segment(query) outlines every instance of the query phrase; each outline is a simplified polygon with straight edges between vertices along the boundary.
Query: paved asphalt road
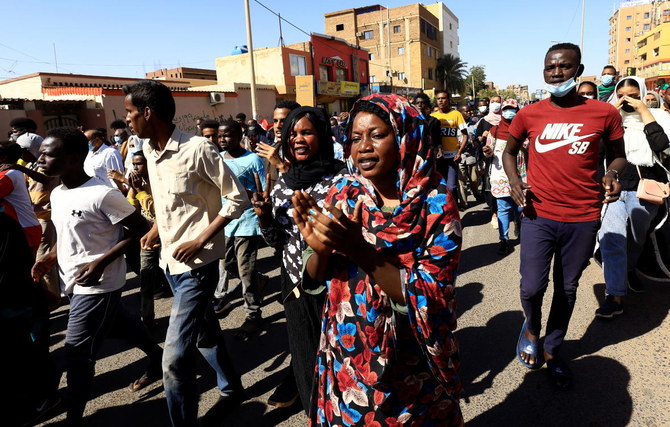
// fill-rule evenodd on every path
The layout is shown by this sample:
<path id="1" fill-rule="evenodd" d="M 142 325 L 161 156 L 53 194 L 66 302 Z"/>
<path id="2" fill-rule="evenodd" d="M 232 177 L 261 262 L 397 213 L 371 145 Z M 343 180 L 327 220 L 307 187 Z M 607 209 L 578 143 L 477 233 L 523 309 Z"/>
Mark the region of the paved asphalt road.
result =
<path id="1" fill-rule="evenodd" d="M 506 257 L 496 256 L 497 232 L 489 225 L 490 214 L 480 204 L 463 213 L 464 246 L 457 285 L 459 320 L 457 335 L 461 347 L 462 373 L 465 390 L 462 408 L 466 422 L 473 426 L 513 425 L 522 426 L 670 426 L 670 358 L 667 353 L 670 340 L 670 285 L 650 283 L 646 294 L 628 296 L 625 302 L 625 313 L 611 321 L 595 320 L 593 313 L 603 299 L 604 287 L 601 269 L 593 263 L 585 271 L 563 353 L 570 363 L 576 378 L 574 387 L 567 391 L 554 390 L 549 384 L 544 369 L 529 371 L 515 359 L 515 345 L 523 319 L 518 296 L 518 246 Z M 279 300 L 278 265 L 267 248 L 261 251 L 260 268 L 272 277 L 264 307 L 265 331 L 248 342 L 236 341 L 232 331 L 242 323 L 244 314 L 240 299 L 229 316 L 221 321 L 227 343 L 250 399 L 220 420 L 221 426 L 303 426 L 307 419 L 299 409 L 276 409 L 266 405 L 267 398 L 282 378 L 290 358 L 287 352 L 285 321 Z M 159 382 L 139 393 L 130 392 L 127 385 L 142 373 L 146 363 L 141 352 L 120 341 L 108 339 L 97 364 L 91 400 L 86 409 L 85 426 L 168 426 L 163 388 Z M 198 387 L 201 393 L 200 414 L 204 415 L 217 399 L 212 370 L 203 362 L 199 366 Z M 61 356 L 67 312 L 66 305 L 53 313 L 52 349 L 55 357 Z M 162 343 L 172 300 L 164 299 L 155 303 L 159 326 L 153 336 Z M 123 303 L 132 308 L 138 307 L 137 279 L 130 273 Z M 544 312 L 547 313 L 552 291 L 546 294 Z M 62 420 L 62 415 L 49 422 Z"/>

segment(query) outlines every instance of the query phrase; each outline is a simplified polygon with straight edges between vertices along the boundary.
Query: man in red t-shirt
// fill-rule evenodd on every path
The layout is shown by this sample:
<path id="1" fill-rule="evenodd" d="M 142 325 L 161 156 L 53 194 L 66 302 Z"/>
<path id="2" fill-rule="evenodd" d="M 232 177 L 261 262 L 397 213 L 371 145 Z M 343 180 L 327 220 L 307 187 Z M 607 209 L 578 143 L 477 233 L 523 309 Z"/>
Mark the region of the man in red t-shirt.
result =
<path id="1" fill-rule="evenodd" d="M 511 124 L 507 146 L 503 155 L 504 168 L 510 180 L 512 196 L 517 204 L 525 208 L 522 223 L 520 264 L 521 282 L 520 296 L 526 319 L 517 344 L 517 356 L 524 365 L 532 369 L 541 367 L 543 356 L 555 385 L 562 387 L 570 386 L 572 378 L 568 367 L 558 356 L 575 303 L 578 281 L 593 252 L 600 214 L 599 187 L 596 179 L 599 145 L 601 140 L 605 143 L 609 158 L 614 158 L 602 180 L 607 202 L 616 200 L 621 189 L 616 177 L 626 164 L 624 154 L 622 121 L 616 108 L 609 104 L 581 97 L 577 94 L 575 80 L 583 71 L 580 48 L 573 44 L 565 43 L 552 46 L 547 53 L 544 62 L 544 77 L 547 91 L 551 93 L 551 97 L 522 109 Z M 554 294 L 547 325 L 543 354 L 539 353 L 542 299 L 547 288 L 551 259 L 554 258 Z M 525 185 L 516 175 L 516 157 L 524 139 L 529 139 L 528 181 Z"/>

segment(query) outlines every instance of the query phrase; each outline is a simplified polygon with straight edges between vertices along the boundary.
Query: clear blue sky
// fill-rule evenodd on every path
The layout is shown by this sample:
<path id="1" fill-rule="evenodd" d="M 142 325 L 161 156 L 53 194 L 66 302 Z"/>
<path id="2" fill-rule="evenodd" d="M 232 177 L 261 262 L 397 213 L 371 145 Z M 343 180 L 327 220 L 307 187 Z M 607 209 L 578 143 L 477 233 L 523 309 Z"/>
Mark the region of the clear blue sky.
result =
<path id="1" fill-rule="evenodd" d="M 3 36 L 0 40 L 0 78 L 4 79 L 40 71 L 55 71 L 53 43 L 56 47 L 59 72 L 116 76 L 143 77 L 145 72 L 180 66 L 214 68 L 214 58 L 231 54 L 233 46 L 246 44 L 244 0 L 203 0 L 196 2 L 119 0 L 114 2 L 74 0 L 64 2 L 23 0 L 13 3 L 3 22 Z M 541 71 L 544 54 L 553 41 L 580 43 L 581 0 L 567 0 L 556 2 L 541 0 L 514 1 L 486 0 L 482 1 L 446 1 L 447 6 L 459 17 L 460 57 L 470 65 L 485 65 L 488 79 L 503 87 L 509 84 L 527 84 L 532 91 L 543 86 Z M 607 59 L 609 18 L 616 3 L 611 0 L 586 0 L 584 60 L 587 75 L 599 74 Z M 374 0 L 303 1 L 291 0 L 259 0 L 264 4 L 307 32 L 324 32 L 323 14 L 332 11 L 375 4 Z M 254 47 L 276 47 L 279 39 L 278 18 L 254 1 L 250 0 Z M 307 40 L 305 34 L 283 23 L 284 42 L 288 44 Z M 388 0 L 380 3 L 388 7 L 410 4 L 411 0 Z"/>

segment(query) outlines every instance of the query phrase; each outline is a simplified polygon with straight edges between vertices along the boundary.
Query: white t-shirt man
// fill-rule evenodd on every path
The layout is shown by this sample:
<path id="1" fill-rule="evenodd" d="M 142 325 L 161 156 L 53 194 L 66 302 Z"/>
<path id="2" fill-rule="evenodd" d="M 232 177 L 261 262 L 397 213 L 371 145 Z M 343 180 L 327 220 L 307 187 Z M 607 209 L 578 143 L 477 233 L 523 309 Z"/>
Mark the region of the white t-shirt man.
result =
<path id="1" fill-rule="evenodd" d="M 97 177 L 106 185 L 112 188 L 118 188 L 113 180 L 107 176 L 108 170 L 116 170 L 122 173 L 124 172 L 123 160 L 121 154 L 115 149 L 104 144 L 96 151 L 89 151 L 84 162 L 84 170 L 88 175 Z"/>
<path id="2" fill-rule="evenodd" d="M 74 285 L 74 280 L 80 268 L 105 254 L 122 239 L 122 227 L 119 222 L 136 211 L 118 189 L 113 189 L 94 176 L 78 188 L 69 189 L 62 184 L 55 188 L 51 194 L 52 218 L 57 234 L 57 257 L 63 292 L 67 294 L 100 294 L 114 291 L 124 286 L 126 270 L 124 257 L 118 257 L 105 268 L 98 285 L 86 287 Z"/>

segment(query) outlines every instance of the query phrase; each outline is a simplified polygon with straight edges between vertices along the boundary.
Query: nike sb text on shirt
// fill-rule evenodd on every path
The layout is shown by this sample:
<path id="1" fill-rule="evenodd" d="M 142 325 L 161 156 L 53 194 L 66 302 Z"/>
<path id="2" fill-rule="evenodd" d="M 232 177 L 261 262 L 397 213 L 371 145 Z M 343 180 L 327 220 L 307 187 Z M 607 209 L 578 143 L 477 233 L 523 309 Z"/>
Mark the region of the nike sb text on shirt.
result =
<path id="1" fill-rule="evenodd" d="M 522 141 L 529 139 L 528 168 L 528 183 L 532 187 L 528 193 L 529 201 L 526 213 L 564 222 L 578 222 L 598 220 L 600 211 L 599 184 L 596 180 L 599 147 L 601 142 L 607 144 L 624 136 L 619 113 L 613 106 L 599 101 L 585 100 L 576 106 L 568 108 L 559 108 L 551 104 L 548 99 L 521 109 L 510 125 L 510 134 L 515 138 Z"/>
<path id="2" fill-rule="evenodd" d="M 568 150 L 568 154 L 582 154 L 586 152 L 591 142 L 584 140 L 594 135 L 594 133 L 586 135 L 579 135 L 584 124 L 568 123 L 548 123 L 540 136 L 535 138 L 535 149 L 540 153 L 544 153 L 568 145 L 572 145 L 572 148 Z M 549 143 L 540 143 L 540 139 L 545 140 L 558 139 L 557 141 Z"/>

